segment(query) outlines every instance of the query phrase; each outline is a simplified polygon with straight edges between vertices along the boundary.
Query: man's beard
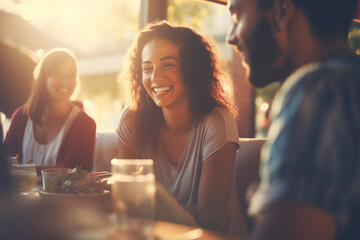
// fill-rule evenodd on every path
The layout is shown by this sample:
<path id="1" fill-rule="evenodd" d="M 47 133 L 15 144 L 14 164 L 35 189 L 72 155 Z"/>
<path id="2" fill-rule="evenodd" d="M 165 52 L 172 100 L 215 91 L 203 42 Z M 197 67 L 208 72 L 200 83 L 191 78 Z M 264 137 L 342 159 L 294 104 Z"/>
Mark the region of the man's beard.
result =
<path id="1" fill-rule="evenodd" d="M 281 56 L 282 52 L 273 34 L 270 26 L 266 18 L 263 15 L 259 20 L 254 29 L 252 33 L 245 39 L 244 39 L 247 56 L 247 59 L 250 70 L 249 80 L 252 85 L 260 88 L 277 81 L 283 82 L 287 76 L 291 73 L 291 63 L 289 59 L 285 60 L 280 67 L 274 67 L 275 63 Z"/>

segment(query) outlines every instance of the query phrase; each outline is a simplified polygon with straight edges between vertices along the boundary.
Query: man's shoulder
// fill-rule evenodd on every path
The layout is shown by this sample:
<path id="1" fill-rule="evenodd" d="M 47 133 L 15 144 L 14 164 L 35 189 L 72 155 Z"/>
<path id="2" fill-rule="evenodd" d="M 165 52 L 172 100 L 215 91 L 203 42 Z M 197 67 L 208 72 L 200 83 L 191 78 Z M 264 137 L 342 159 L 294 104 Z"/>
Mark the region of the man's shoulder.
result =
<path id="1" fill-rule="evenodd" d="M 325 79 L 328 78 L 338 77 L 340 76 L 349 77 L 353 75 L 359 75 L 360 73 L 360 57 L 354 54 L 350 53 L 346 54 L 335 56 L 325 60 L 324 61 L 319 63 L 317 68 L 312 71 L 308 72 L 305 76 L 312 76 L 316 77 L 321 76 L 326 76 Z"/>
<path id="2" fill-rule="evenodd" d="M 324 61 L 322 65 L 323 68 L 336 69 L 350 69 L 359 70 L 360 62 L 360 56 L 350 53 L 346 53 L 348 54 L 343 54 L 336 56 L 335 56 Z"/>
<path id="3" fill-rule="evenodd" d="M 311 63 L 302 67 L 292 74 L 285 82 L 286 92 L 293 96 L 294 91 L 298 91 L 302 89 L 304 93 L 310 93 L 314 90 L 319 91 L 326 91 L 353 86 L 353 84 L 359 84 L 360 72 L 360 57 L 353 54 L 344 54 L 342 55 L 332 57 L 321 62 Z"/>

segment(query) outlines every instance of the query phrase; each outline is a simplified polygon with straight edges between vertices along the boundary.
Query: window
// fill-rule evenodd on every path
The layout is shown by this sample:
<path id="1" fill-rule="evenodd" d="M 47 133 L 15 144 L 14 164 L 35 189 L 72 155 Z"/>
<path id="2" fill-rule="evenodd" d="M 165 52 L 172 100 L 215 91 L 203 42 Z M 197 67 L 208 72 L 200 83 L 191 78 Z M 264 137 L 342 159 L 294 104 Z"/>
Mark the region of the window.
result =
<path id="1" fill-rule="evenodd" d="M 40 57 L 46 51 L 54 47 L 66 47 L 72 50 L 78 58 L 79 63 L 80 83 L 81 81 L 79 100 L 83 102 L 86 112 L 96 121 L 98 131 L 113 131 L 118 123 L 122 106 L 122 102 L 119 97 L 117 81 L 117 74 L 121 67 L 125 55 L 139 27 L 140 0 L 125 1 L 121 0 L 102 1 L 98 0 L 53 0 L 49 1 L 39 0 L 26 0 L 22 1 L 6 0 L 0 0 L 2 10 L 13 13 L 12 16 L 20 15 L 23 19 L 17 17 L 17 21 L 21 23 L 21 27 L 16 28 L 16 31 L 3 29 L 11 40 L 20 46 L 25 46 Z"/>

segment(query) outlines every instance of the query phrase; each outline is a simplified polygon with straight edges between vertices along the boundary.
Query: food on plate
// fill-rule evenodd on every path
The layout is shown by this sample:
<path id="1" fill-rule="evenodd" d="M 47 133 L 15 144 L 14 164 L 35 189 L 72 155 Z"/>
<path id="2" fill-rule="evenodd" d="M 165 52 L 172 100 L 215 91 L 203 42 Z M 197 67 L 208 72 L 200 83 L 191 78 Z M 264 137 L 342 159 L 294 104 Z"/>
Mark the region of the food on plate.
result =
<path id="1" fill-rule="evenodd" d="M 110 173 L 93 173 L 95 174 L 90 174 L 86 177 L 73 183 L 72 187 L 77 193 L 86 194 L 98 193 L 102 193 L 105 191 L 110 191 L 110 187 L 107 180 L 108 180 L 111 175 Z"/>
<path id="2" fill-rule="evenodd" d="M 107 172 L 95 173 L 90 173 L 79 166 L 75 168 L 69 173 L 63 173 L 56 176 L 51 179 L 49 183 L 49 192 L 58 193 L 81 194 L 88 194 L 101 193 L 108 192 L 110 188 L 109 187 L 106 180 L 110 177 L 111 174 Z"/>

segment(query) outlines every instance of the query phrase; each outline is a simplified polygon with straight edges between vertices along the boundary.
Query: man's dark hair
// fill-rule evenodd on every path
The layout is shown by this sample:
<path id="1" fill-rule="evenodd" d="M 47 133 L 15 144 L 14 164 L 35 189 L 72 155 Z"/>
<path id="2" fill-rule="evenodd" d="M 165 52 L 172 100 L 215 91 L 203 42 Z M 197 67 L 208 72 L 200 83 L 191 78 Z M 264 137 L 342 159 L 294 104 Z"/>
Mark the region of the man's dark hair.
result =
<path id="1" fill-rule="evenodd" d="M 311 30 L 313 35 L 320 39 L 326 41 L 326 38 L 341 34 L 344 38 L 348 38 L 347 37 L 351 22 L 355 15 L 357 8 L 358 4 L 358 0 L 292 0 L 295 6 L 301 10 L 307 18 L 311 26 Z M 257 0 L 259 10 L 265 10 L 274 5 L 274 0 Z"/>

